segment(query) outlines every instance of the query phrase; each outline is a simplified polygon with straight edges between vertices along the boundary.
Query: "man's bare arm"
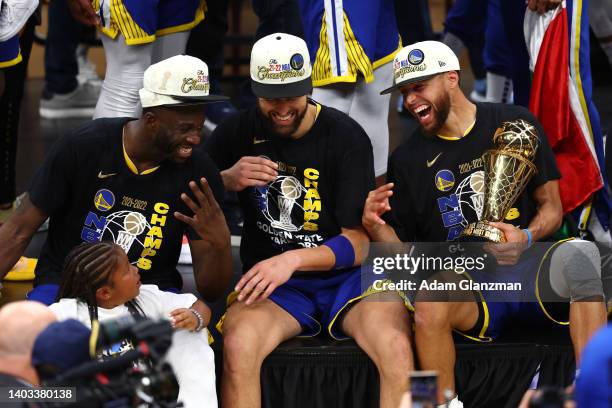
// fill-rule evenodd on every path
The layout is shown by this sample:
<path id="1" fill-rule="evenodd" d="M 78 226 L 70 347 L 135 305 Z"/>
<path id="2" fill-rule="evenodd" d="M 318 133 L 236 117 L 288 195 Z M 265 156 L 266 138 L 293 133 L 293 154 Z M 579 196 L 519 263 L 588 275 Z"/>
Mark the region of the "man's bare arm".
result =
<path id="1" fill-rule="evenodd" d="M 239 292 L 238 301 L 244 301 L 248 304 L 267 298 L 276 288 L 290 279 L 295 271 L 330 271 L 336 266 L 337 262 L 336 256 L 330 247 L 323 245 L 313 248 L 306 248 L 291 250 L 262 261 L 253 266 L 240 280 L 234 289 Z M 353 267 L 359 265 L 363 258 L 367 255 L 369 238 L 361 226 L 354 228 L 342 228 L 341 235 L 349 241 L 354 251 Z"/>
<path id="2" fill-rule="evenodd" d="M 558 230 L 562 224 L 563 212 L 559 191 L 559 184 L 557 180 L 553 180 L 545 183 L 534 190 L 533 197 L 537 204 L 538 209 L 536 214 L 529 224 L 528 228 L 532 234 L 532 243 L 548 237 Z"/>
<path id="3" fill-rule="evenodd" d="M 27 193 L 21 204 L 6 222 L 0 228 L 0 280 L 4 277 L 17 262 L 27 247 L 33 235 L 48 216 L 31 202 Z"/>

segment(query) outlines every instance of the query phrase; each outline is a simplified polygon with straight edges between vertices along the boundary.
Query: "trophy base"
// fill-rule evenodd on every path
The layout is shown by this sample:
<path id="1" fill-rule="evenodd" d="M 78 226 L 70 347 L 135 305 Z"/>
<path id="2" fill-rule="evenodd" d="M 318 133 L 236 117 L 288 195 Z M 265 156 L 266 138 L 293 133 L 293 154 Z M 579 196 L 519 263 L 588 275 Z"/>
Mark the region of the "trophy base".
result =
<path id="1" fill-rule="evenodd" d="M 490 225 L 489 222 L 481 220 L 475 223 L 470 223 L 459 236 L 459 241 L 470 242 L 481 242 L 486 241 L 498 243 L 506 242 L 506 240 L 503 231 Z"/>

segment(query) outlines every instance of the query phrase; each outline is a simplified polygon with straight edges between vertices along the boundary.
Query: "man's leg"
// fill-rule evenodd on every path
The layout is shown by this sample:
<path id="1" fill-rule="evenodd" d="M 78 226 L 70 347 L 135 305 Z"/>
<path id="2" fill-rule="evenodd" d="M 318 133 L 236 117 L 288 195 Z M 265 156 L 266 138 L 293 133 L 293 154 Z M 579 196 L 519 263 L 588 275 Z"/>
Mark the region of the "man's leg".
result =
<path id="1" fill-rule="evenodd" d="M 151 64 L 152 44 L 137 45 L 129 46 L 125 43 L 125 38 L 120 34 L 114 40 L 105 35 L 101 36 L 106 59 L 106 73 L 101 92 L 94 113 L 94 118 L 115 117 L 140 117 L 142 109 L 140 103 L 139 90 L 143 85 L 143 73 Z"/>
<path id="2" fill-rule="evenodd" d="M 387 164 L 389 153 L 389 126 L 388 119 L 391 94 L 381 96 L 380 92 L 384 90 L 393 80 L 393 72 L 392 63 L 387 63 L 375 69 L 374 72 L 375 80 L 368 84 L 361 78 L 358 82 L 356 87 L 354 100 L 350 109 L 349 115 L 361 125 L 370 139 L 372 144 L 374 159 L 374 167 L 377 187 L 384 184 L 386 180 Z"/>
<path id="3" fill-rule="evenodd" d="M 358 345 L 364 350 L 377 366 L 380 377 L 380 407 L 398 407 L 402 395 L 407 389 L 409 372 L 414 368 L 410 337 L 409 313 L 399 296 L 394 295 L 394 300 L 389 299 L 389 294 L 383 294 L 388 300 L 376 299 L 374 294 L 364 300 L 360 301 L 347 312 L 342 322 L 342 329 L 348 335 L 354 338 Z"/>
<path id="4" fill-rule="evenodd" d="M 421 369 L 426 370 L 434 370 L 438 372 L 438 403 L 444 403 L 444 392 L 447 388 L 455 392 L 455 383 L 454 370 L 456 355 L 452 333 L 453 329 L 468 331 L 474 327 L 478 320 L 479 310 L 476 302 L 424 302 L 417 301 L 415 305 L 415 342 Z"/>
<path id="5" fill-rule="evenodd" d="M 570 336 L 572 340 L 577 366 L 579 364 L 582 352 L 590 339 L 599 329 L 605 326 L 606 322 L 606 310 L 604 301 L 578 301 L 570 304 L 569 321 L 570 319 Z"/>
<path id="6" fill-rule="evenodd" d="M 570 334 L 575 354 L 576 361 L 579 362 L 582 350 L 595 332 L 606 324 L 606 312 L 602 279 L 602 262 L 599 250 L 594 243 L 582 240 L 573 240 L 560 244 L 552 253 L 549 271 L 549 278 L 551 287 L 558 296 L 570 299 L 571 303 L 569 312 Z"/>
<path id="7" fill-rule="evenodd" d="M 259 407 L 261 403 L 260 374 L 261 365 L 265 357 L 275 349 L 281 342 L 298 335 L 301 331 L 301 326 L 290 314 L 270 300 L 266 299 L 249 307 L 240 302 L 235 302 L 228 310 L 223 325 L 223 362 L 224 366 L 221 391 L 222 405 L 226 407 Z"/>

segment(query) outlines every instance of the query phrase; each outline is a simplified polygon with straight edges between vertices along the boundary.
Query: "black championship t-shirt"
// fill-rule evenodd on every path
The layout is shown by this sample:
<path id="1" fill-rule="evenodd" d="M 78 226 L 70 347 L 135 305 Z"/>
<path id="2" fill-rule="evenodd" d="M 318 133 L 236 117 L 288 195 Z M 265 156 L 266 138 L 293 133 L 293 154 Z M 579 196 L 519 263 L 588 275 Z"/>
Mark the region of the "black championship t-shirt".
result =
<path id="1" fill-rule="evenodd" d="M 402 241 L 442 242 L 455 240 L 469 223 L 479 220 L 482 214 L 484 193 L 484 172 L 482 155 L 488 150 L 494 148 L 493 135 L 502 122 L 520 118 L 534 124 L 541 142 L 534 161 L 538 171 L 532 178 L 526 188 L 508 212 L 503 221 L 525 229 L 536 213 L 536 204 L 532 197 L 534 190 L 545 182 L 560 178 L 554 156 L 541 125 L 529 111 L 519 106 L 484 103 L 478 103 L 475 124 L 467 135 L 457 140 L 446 140 L 439 137 L 426 136 L 418 129 L 411 135 L 409 140 L 396 149 L 390 159 L 388 170 L 388 181 L 395 183 L 394 194 L 391 198 L 392 213 L 388 218 Z"/>
<path id="2" fill-rule="evenodd" d="M 291 249 L 317 247 L 330 238 L 340 233 L 342 227 L 348 228 L 360 226 L 363 206 L 368 193 L 374 186 L 373 155 L 370 141 L 363 129 L 348 116 L 332 108 L 322 106 L 314 124 L 310 131 L 297 140 L 269 135 L 263 125 L 263 121 L 257 108 L 253 107 L 230 118 L 217 127 L 204 146 L 221 170 L 232 167 L 242 156 L 258 156 L 268 158 L 278 164 L 278 178 L 265 186 L 257 188 L 248 188 L 238 193 L 245 220 L 242 234 L 241 253 L 243 269 L 247 270 L 257 262 Z"/>
<path id="3" fill-rule="evenodd" d="M 132 119 L 118 118 L 95 120 L 77 129 L 55 143 L 44 163 L 35 176 L 29 191 L 30 198 L 34 205 L 50 215 L 49 233 L 37 263 L 35 284 L 59 283 L 64 260 L 69 251 L 81 242 L 114 241 L 128 254 L 130 262 L 139 268 L 143 284 L 157 284 L 162 290 L 171 287 L 182 288 L 181 276 L 176 269 L 184 233 L 194 239 L 199 239 L 199 235 L 173 216 L 175 210 L 192 217 L 192 211 L 179 199 L 182 192 L 192 195 L 187 182 L 206 177 L 218 201 L 223 197 L 223 187 L 218 170 L 206 153 L 195 148 L 192 157 L 184 163 L 164 162 L 155 170 L 147 174 L 137 175 L 128 168 L 123 150 L 122 131 L 124 124 Z"/>

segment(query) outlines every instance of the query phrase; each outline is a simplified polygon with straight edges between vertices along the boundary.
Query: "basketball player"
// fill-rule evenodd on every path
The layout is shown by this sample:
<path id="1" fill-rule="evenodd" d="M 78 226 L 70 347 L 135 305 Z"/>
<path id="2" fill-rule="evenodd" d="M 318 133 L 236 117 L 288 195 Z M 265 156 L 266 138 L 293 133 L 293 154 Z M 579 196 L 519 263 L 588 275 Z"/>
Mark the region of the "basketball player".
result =
<path id="1" fill-rule="evenodd" d="M 252 91 L 258 98 L 257 105 L 230 118 L 217 127 L 204 145 L 220 168 L 225 189 L 238 192 L 245 219 L 241 244 L 241 253 L 244 275 L 228 300 L 231 305 L 219 326 L 224 338 L 224 367 L 222 383 L 222 401 L 227 407 L 258 407 L 261 401 L 260 368 L 264 358 L 283 341 L 296 336 L 315 336 L 323 330 L 334 338 L 352 337 L 374 361 L 380 373 L 380 406 L 397 407 L 407 386 L 407 373 L 412 367 L 408 313 L 398 293 L 387 293 L 383 302 L 366 284 L 363 290 L 359 265 L 368 238 L 361 225 L 362 202 L 374 184 L 373 160 L 371 143 L 362 128 L 346 114 L 314 102 L 307 97 L 312 88 L 310 60 L 306 44 L 302 39 L 285 33 L 276 33 L 262 38 L 253 45 L 250 66 Z M 359 301 L 368 295 L 370 301 Z"/>
<path id="2" fill-rule="evenodd" d="M 321 104 L 335 108 L 347 114 L 361 125 L 371 141 L 373 149 L 375 174 L 377 185 L 384 183 L 389 152 L 389 130 L 388 121 L 390 94 L 382 98 L 378 95 L 392 79 L 392 59 L 401 46 L 401 40 L 397 29 L 393 0 L 348 1 L 337 3 L 314 0 L 299 0 L 300 9 L 305 33 L 304 37 L 309 47 L 313 69 L 312 81 L 314 86 L 312 98 Z"/>
<path id="3" fill-rule="evenodd" d="M 500 104 L 469 102 L 459 87 L 459 61 L 450 48 L 440 42 L 426 41 L 406 46 L 395 58 L 395 84 L 385 92 L 399 87 L 403 95 L 405 107 L 421 125 L 414 135 L 391 155 L 387 184 L 370 193 L 365 205 L 363 224 L 374 242 L 442 242 L 456 240 L 467 224 L 478 220 L 482 212 L 483 181 L 483 152 L 494 147 L 492 137 L 497 127 L 504 121 L 523 119 L 535 126 L 541 142 L 534 161 L 538 171 L 501 223 L 492 223 L 503 231 L 510 245 L 492 246 L 487 248 L 500 265 L 495 271 L 505 271 L 513 277 L 525 271 L 523 251 L 534 242 L 549 238 L 561 226 L 562 210 L 558 187 L 559 172 L 543 129 L 534 117 L 523 107 Z M 445 389 L 454 390 L 454 374 L 455 352 L 452 335 L 454 329 L 476 341 L 490 341 L 499 335 L 509 318 L 527 314 L 541 325 L 547 317 L 557 323 L 567 324 L 567 315 L 557 314 L 544 303 L 488 302 L 485 291 L 483 301 L 447 302 L 416 302 L 415 311 L 417 352 L 422 369 L 439 371 L 440 403 Z M 543 263 L 550 266 L 550 285 L 560 297 L 572 300 L 569 310 L 570 331 L 577 361 L 584 346 L 594 332 L 606 322 L 601 279 L 601 265 L 597 248 L 589 241 L 571 244 L 552 243 Z M 456 397 L 449 407 L 461 407 Z M 389 211 L 387 221 L 380 217 Z M 539 269 L 537 263 L 527 272 Z"/>
<path id="4" fill-rule="evenodd" d="M 176 269 L 183 233 L 188 236 L 193 258 L 195 280 L 199 291 L 207 299 L 219 296 L 228 284 L 231 276 L 231 260 L 229 232 L 216 200 L 222 198 L 223 188 L 218 171 L 208 156 L 195 149 L 199 142 L 204 119 L 202 104 L 226 98 L 209 94 L 207 65 L 194 57 L 176 56 L 149 67 L 144 73 L 144 87 L 140 91 L 140 98 L 145 111 L 140 119 L 119 118 L 94 120 L 75 130 L 56 143 L 32 181 L 27 198 L 0 230 L 0 277 L 4 276 L 24 251 L 37 227 L 50 216 L 49 232 L 36 266 L 34 287 L 27 297 L 50 305 L 56 297 L 64 260 L 71 249 L 81 242 L 113 241 L 125 251 L 131 263 L 139 269 L 143 283 L 158 285 L 160 289 L 178 292 L 182 286 L 181 276 Z"/>
<path id="5" fill-rule="evenodd" d="M 94 118 L 111 117 L 140 117 L 141 109 L 138 91 L 142 86 L 143 71 L 150 65 L 172 56 L 184 53 L 190 30 L 204 19 L 206 0 L 142 0 L 138 1 L 68 0 L 73 16 L 80 22 L 87 25 L 97 25 L 102 33 L 101 37 L 105 53 L 106 69 L 105 78 L 94 114 Z"/>

